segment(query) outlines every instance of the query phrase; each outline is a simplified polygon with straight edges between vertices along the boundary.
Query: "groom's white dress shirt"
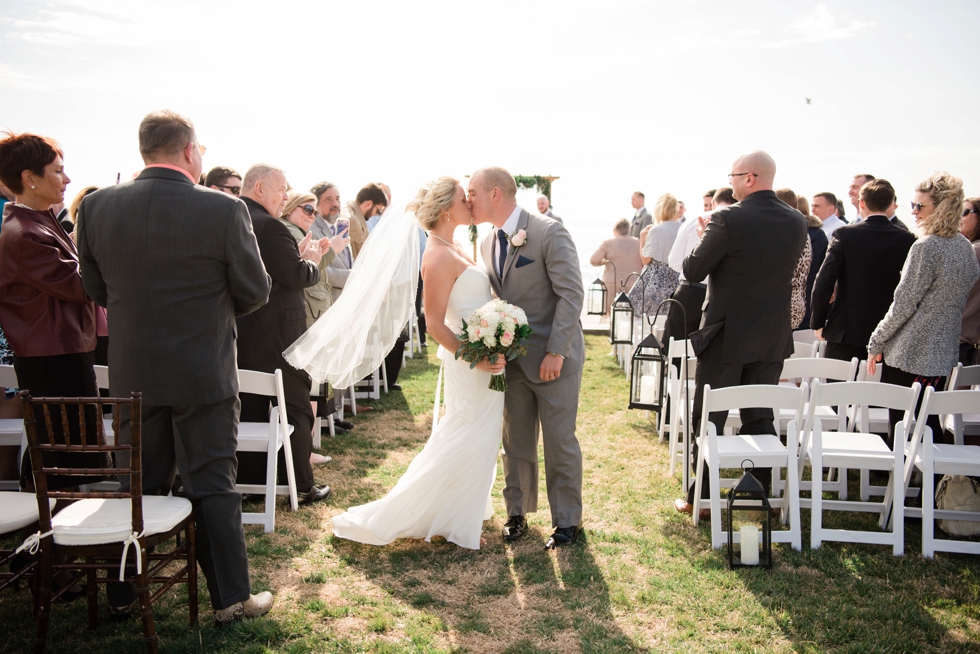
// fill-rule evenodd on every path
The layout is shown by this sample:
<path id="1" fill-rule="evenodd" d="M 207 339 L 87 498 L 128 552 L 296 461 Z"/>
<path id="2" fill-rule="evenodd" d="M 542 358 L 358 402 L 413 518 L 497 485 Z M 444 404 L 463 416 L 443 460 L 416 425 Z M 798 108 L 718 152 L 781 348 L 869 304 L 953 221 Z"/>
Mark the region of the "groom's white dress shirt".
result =
<path id="1" fill-rule="evenodd" d="M 502 231 L 508 236 L 512 234 L 516 231 L 522 209 L 517 205 L 511 214 L 498 231 Z M 502 271 L 499 265 L 499 251 L 495 248 L 499 247 L 499 236 L 495 233 L 494 262 L 494 266 L 497 270 L 498 274 L 502 279 Z"/>

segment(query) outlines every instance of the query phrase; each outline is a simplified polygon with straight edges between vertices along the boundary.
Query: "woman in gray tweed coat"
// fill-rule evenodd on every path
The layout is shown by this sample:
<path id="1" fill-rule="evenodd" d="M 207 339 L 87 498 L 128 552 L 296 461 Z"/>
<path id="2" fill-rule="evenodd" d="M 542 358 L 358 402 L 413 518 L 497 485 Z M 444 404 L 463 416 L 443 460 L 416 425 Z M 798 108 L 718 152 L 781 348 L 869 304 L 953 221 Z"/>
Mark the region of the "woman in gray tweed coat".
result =
<path id="1" fill-rule="evenodd" d="M 939 172 L 920 182 L 915 189 L 912 212 L 923 235 L 911 246 L 890 308 L 873 333 L 868 346 L 868 372 L 874 374 L 877 361 L 882 363 L 881 382 L 909 386 L 916 382 L 942 390 L 946 377 L 957 362 L 960 327 L 967 297 L 980 272 L 971 244 L 958 231 L 964 200 L 962 180 L 944 172 Z M 927 424 L 932 428 L 937 443 L 944 440 L 938 419 L 933 415 Z M 890 411 L 890 437 L 902 416 L 902 411 Z"/>

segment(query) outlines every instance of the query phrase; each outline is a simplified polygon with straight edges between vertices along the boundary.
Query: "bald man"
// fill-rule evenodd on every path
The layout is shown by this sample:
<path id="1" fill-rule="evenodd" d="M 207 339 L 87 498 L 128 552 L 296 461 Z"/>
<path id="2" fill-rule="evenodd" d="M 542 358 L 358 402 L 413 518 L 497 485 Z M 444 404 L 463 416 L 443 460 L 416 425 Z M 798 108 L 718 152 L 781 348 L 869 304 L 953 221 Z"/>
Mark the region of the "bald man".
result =
<path id="1" fill-rule="evenodd" d="M 700 426 L 704 385 L 709 384 L 713 389 L 752 384 L 777 384 L 784 359 L 792 355 L 791 299 L 794 271 L 807 241 L 807 225 L 802 213 L 780 201 L 772 189 L 777 165 L 766 152 L 757 151 L 743 156 L 735 161 L 728 177 L 737 203 L 699 218 L 700 242 L 682 264 L 684 276 L 693 284 L 707 280 L 707 292 L 700 330 L 690 335 L 698 359 L 692 425 L 696 434 Z M 776 434 L 771 410 L 750 409 L 741 411 L 741 434 Z M 686 499 L 678 499 L 674 504 L 677 511 L 689 513 L 693 510 L 693 483 Z M 756 468 L 754 474 L 769 492 L 771 484 L 771 469 Z M 719 434 L 723 433 L 727 411 L 709 415 Z M 709 483 L 702 483 L 702 497 L 709 497 Z M 698 474 L 707 474 L 707 467 Z"/>

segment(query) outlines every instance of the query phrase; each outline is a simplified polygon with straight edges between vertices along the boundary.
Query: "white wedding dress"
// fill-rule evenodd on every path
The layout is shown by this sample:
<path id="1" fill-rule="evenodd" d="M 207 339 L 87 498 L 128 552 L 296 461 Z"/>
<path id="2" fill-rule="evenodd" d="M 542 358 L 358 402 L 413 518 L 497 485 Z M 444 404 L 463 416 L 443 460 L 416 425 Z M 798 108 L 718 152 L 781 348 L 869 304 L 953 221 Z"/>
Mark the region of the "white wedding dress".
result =
<path id="1" fill-rule="evenodd" d="M 490 373 L 471 368 L 469 363 L 454 358 L 454 354 L 439 346 L 437 355 L 444 367 L 446 413 L 433 428 L 430 438 L 392 490 L 382 499 L 352 508 L 333 519 L 334 532 L 338 537 L 374 545 L 388 544 L 398 538 L 423 538 L 427 541 L 439 535 L 464 548 L 479 550 L 483 521 L 490 518 L 493 512 L 490 495 L 496 472 L 496 461 L 500 444 L 505 393 L 489 390 Z M 449 297 L 445 323 L 457 333 L 461 332 L 462 320 L 491 299 L 489 279 L 482 269 L 471 265 L 456 279 Z"/>

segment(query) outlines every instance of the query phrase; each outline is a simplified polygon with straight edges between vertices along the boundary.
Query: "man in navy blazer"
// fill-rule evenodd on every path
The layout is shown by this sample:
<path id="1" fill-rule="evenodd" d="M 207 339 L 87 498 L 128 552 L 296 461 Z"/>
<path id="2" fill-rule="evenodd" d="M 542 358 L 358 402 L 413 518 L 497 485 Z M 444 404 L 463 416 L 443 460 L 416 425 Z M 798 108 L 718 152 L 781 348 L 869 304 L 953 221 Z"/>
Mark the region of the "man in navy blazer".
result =
<path id="1" fill-rule="evenodd" d="M 758 151 L 742 156 L 734 162 L 729 178 L 737 203 L 700 218 L 701 241 L 683 263 L 684 276 L 692 283 L 707 281 L 707 292 L 700 330 L 690 335 L 698 358 L 692 425 L 696 434 L 700 424 L 704 385 L 709 384 L 713 389 L 750 384 L 777 384 L 784 360 L 792 355 L 791 306 L 792 278 L 807 239 L 806 221 L 800 212 L 779 200 L 772 189 L 777 165 L 766 152 Z M 742 409 L 742 434 L 775 434 L 772 409 Z M 691 513 L 694 488 L 692 483 L 687 500 L 679 499 L 674 504 L 678 511 Z M 768 491 L 771 483 L 771 469 L 757 469 L 753 472 Z M 722 435 L 727 412 L 717 412 L 708 417 Z M 703 496 L 708 497 L 708 482 L 702 485 Z"/>

